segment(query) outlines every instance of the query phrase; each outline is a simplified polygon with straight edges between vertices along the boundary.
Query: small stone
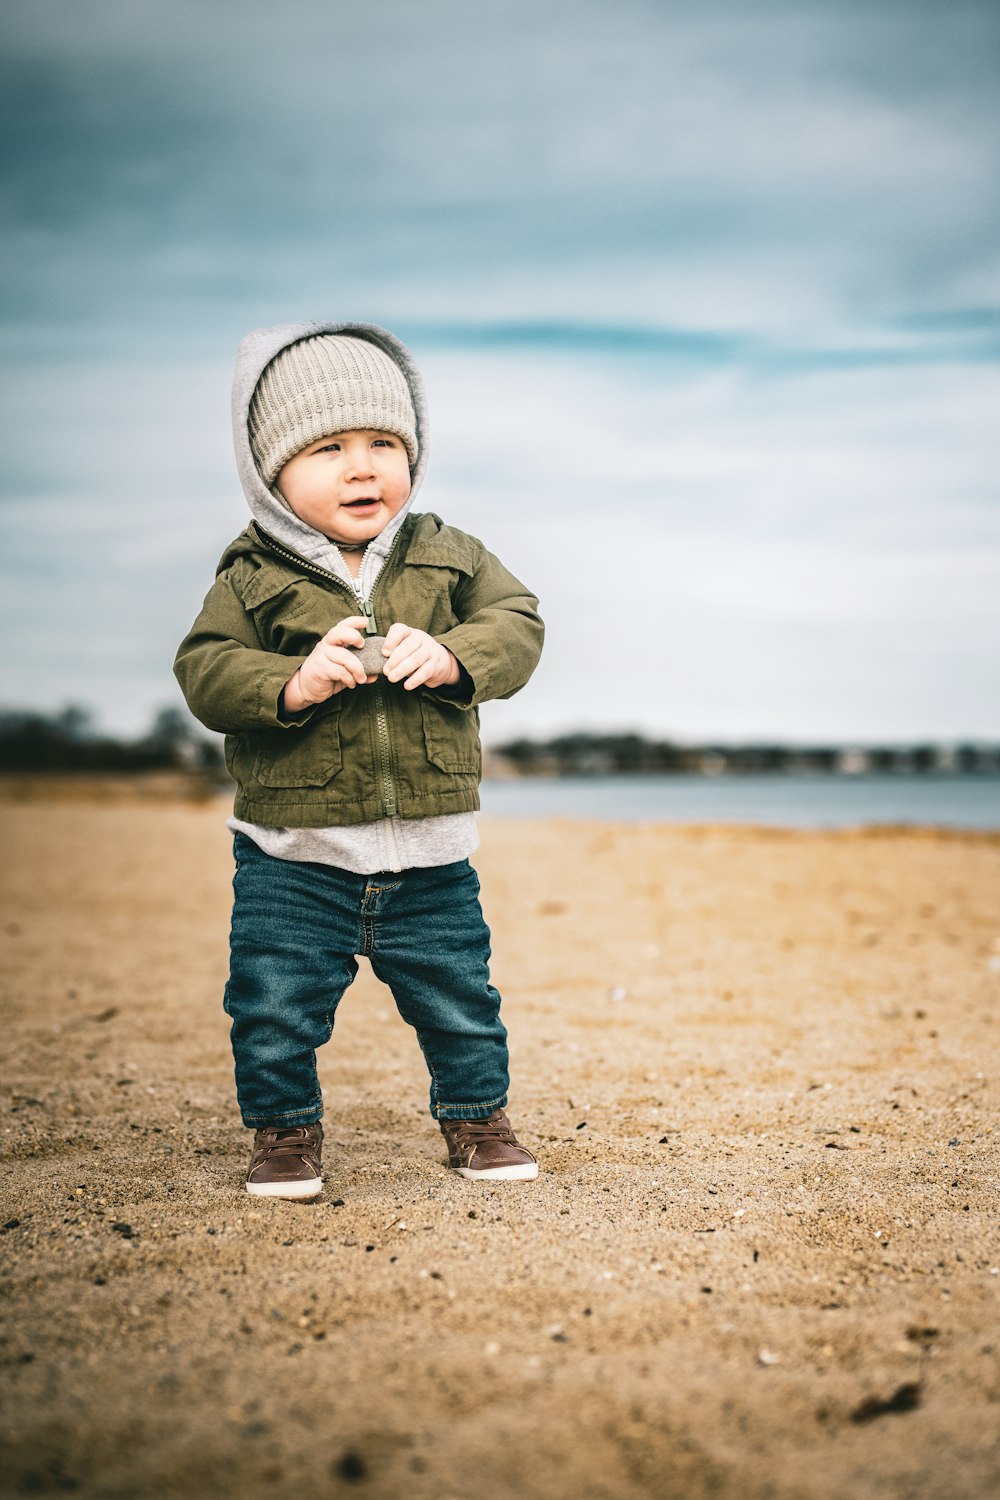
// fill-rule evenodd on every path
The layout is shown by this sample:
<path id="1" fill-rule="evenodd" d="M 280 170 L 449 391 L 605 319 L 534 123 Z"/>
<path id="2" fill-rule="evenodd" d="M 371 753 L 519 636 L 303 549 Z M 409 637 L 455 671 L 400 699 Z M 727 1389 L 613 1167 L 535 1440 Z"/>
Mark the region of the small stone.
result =
<path id="1" fill-rule="evenodd" d="M 767 1367 L 777 1365 L 780 1361 L 781 1357 L 766 1349 L 761 1349 L 757 1355 L 757 1363 L 762 1366 Z"/>
<path id="2" fill-rule="evenodd" d="M 362 1458 L 353 1449 L 347 1449 L 332 1466 L 333 1473 L 340 1478 L 349 1482 L 360 1482 L 367 1476 L 367 1467 Z"/>
<path id="3" fill-rule="evenodd" d="M 858 1405 L 850 1414 L 852 1422 L 865 1423 L 886 1414 L 903 1413 L 914 1410 L 920 1403 L 921 1388 L 919 1382 L 907 1382 L 900 1386 L 887 1398 L 869 1397 Z"/>

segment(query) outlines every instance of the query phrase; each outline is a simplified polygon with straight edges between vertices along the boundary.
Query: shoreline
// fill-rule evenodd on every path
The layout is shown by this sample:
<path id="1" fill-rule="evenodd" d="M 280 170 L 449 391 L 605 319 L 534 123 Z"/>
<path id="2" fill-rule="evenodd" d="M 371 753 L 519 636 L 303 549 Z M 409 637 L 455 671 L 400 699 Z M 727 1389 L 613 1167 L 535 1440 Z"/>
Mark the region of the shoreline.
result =
<path id="1" fill-rule="evenodd" d="M 687 818 L 648 815 L 618 817 L 542 808 L 507 812 L 488 805 L 478 815 L 482 822 L 505 821 L 540 823 L 659 828 L 698 835 L 710 830 L 767 835 L 824 835 L 847 837 L 971 838 L 988 842 L 1000 842 L 1000 826 L 894 819 L 864 820 L 813 825 L 799 821 L 780 822 L 727 817 Z M 112 806 L 118 804 L 141 805 L 145 803 L 217 806 L 224 821 L 233 791 L 209 778 L 180 772 L 106 773 L 0 773 L 0 805 L 72 803 Z M 516 786 L 551 785 L 557 787 L 577 778 L 513 778 Z M 815 781 L 858 782 L 858 777 L 816 777 Z M 691 775 L 687 780 L 707 783 L 718 782 L 718 778 Z M 790 778 L 770 775 L 759 778 L 769 784 Z M 491 786 L 509 787 L 512 782 L 500 777 Z M 888 784 L 899 778 L 885 776 Z M 629 782 L 628 775 L 614 779 Z M 579 778 L 580 785 L 592 779 Z M 666 781 L 679 779 L 668 775 Z"/>

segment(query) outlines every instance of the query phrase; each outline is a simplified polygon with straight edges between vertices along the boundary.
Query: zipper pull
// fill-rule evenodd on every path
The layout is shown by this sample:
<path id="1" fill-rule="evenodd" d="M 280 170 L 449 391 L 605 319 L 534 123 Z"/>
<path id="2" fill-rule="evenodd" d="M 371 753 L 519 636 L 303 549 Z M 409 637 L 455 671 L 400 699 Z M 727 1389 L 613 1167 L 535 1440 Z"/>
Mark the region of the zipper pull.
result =
<path id="1" fill-rule="evenodd" d="M 367 620 L 365 634 L 374 636 L 377 632 L 373 607 L 370 600 L 362 600 L 361 604 Z"/>

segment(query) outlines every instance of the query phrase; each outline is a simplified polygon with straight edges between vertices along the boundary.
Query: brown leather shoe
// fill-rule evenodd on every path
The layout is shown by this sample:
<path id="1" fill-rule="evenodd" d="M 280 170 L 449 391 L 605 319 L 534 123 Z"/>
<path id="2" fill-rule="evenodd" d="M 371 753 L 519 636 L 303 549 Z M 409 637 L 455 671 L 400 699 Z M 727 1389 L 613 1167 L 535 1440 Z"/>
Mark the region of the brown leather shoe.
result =
<path id="1" fill-rule="evenodd" d="M 266 1127 L 255 1132 L 254 1146 L 246 1182 L 246 1189 L 249 1194 L 301 1201 L 316 1198 L 322 1190 L 321 1155 L 323 1132 L 322 1123 L 294 1127 Z"/>
<path id="2" fill-rule="evenodd" d="M 486 1119 L 455 1120 L 441 1119 L 439 1124 L 448 1146 L 450 1167 L 467 1179 L 535 1179 L 538 1173 L 536 1159 L 527 1149 L 520 1146 L 504 1111 L 498 1108 Z"/>

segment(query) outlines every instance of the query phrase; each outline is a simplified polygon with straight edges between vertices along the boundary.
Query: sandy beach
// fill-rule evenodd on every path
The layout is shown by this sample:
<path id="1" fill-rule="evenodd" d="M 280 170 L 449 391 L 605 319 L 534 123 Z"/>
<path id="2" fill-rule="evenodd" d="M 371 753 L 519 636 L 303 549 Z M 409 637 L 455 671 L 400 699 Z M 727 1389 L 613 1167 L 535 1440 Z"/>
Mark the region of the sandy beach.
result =
<path id="1" fill-rule="evenodd" d="M 512 1054 L 511 1119 L 542 1165 L 535 1184 L 471 1184 L 447 1173 L 416 1039 L 364 962 L 321 1063 L 326 1103 L 325 1197 L 311 1206 L 252 1201 L 241 1188 L 250 1139 L 236 1116 L 222 989 L 226 972 L 231 860 L 224 799 L 189 802 L 158 796 L 3 800 L 4 1067 L 2 1480 L 5 1494 L 103 1497 L 372 1497 L 376 1500 L 765 1500 L 980 1500 L 1000 1486 L 1000 1264 L 997 1097 L 1000 972 L 1000 837 L 895 831 L 814 833 L 483 820 L 479 868 Z"/>

